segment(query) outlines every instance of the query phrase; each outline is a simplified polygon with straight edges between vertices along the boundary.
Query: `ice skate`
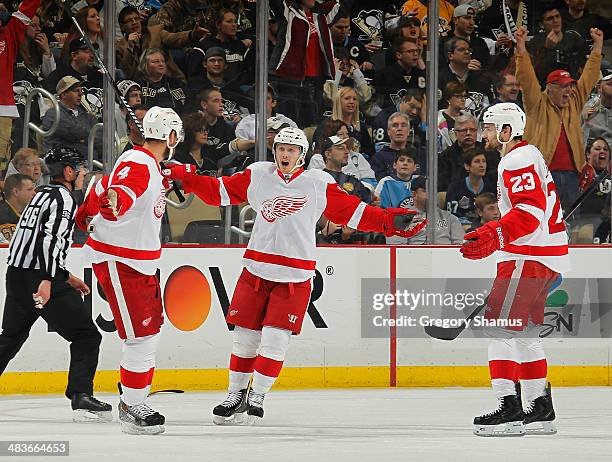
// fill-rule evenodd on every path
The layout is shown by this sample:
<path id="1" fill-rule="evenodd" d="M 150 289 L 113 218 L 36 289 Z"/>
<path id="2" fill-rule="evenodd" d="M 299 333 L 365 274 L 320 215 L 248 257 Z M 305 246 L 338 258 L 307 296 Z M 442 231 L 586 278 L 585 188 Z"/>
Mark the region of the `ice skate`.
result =
<path id="1" fill-rule="evenodd" d="M 73 422 L 110 422 L 113 420 L 112 413 L 112 407 L 110 404 L 102 402 L 92 396 L 85 393 L 73 393 L 71 400 L 71 405 L 73 412 Z"/>
<path id="2" fill-rule="evenodd" d="M 520 397 L 516 395 L 508 395 L 499 399 L 500 403 L 498 409 L 490 413 L 479 416 L 474 418 L 474 434 L 478 436 L 490 437 L 525 436 L 525 430 L 523 424 L 524 413 L 523 412 Z"/>
<path id="3" fill-rule="evenodd" d="M 163 433 L 165 430 L 164 425 L 165 421 L 165 417 L 151 408 L 147 404 L 143 403 L 130 406 L 120 400 L 119 409 L 119 420 L 121 424 L 121 428 L 124 433 L 133 434 L 142 434 L 151 435 Z"/>
<path id="4" fill-rule="evenodd" d="M 245 412 L 247 408 L 247 396 L 248 390 L 246 388 L 236 392 L 229 392 L 228 395 L 224 401 L 213 409 L 213 423 L 217 425 L 240 425 L 244 423 Z"/>
<path id="5" fill-rule="evenodd" d="M 266 394 L 257 393 L 252 390 L 250 390 L 247 401 L 246 420 L 245 424 L 250 425 L 255 425 L 258 421 L 262 419 L 264 415 L 263 402 Z"/>
<path id="6" fill-rule="evenodd" d="M 551 390 L 551 385 L 548 383 L 545 390 L 545 395 L 541 396 L 530 402 L 524 414 L 524 418 L 523 423 L 527 434 L 541 434 L 552 435 L 557 433 L 557 430 L 553 422 L 555 419 L 555 414 L 552 401 Z"/>

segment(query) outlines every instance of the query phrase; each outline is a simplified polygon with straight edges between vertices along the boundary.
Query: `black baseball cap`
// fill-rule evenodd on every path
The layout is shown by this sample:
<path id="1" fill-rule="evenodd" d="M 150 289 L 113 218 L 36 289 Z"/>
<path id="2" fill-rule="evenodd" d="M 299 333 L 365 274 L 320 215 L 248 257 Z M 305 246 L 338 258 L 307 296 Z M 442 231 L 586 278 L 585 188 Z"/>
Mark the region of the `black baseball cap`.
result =
<path id="1" fill-rule="evenodd" d="M 220 47 L 210 47 L 206 52 L 205 57 L 205 61 L 213 57 L 222 57 L 225 61 L 226 59 L 226 54 L 224 49 Z"/>
<path id="2" fill-rule="evenodd" d="M 427 180 L 428 179 L 424 176 L 419 176 L 413 179 L 412 179 L 410 187 L 412 191 L 415 191 L 420 188 L 420 189 L 427 190 L 426 184 Z"/>
<path id="3" fill-rule="evenodd" d="M 69 52 L 72 53 L 77 51 L 80 50 L 88 49 L 88 47 L 84 39 L 82 38 L 75 38 L 70 42 L 69 47 Z"/>

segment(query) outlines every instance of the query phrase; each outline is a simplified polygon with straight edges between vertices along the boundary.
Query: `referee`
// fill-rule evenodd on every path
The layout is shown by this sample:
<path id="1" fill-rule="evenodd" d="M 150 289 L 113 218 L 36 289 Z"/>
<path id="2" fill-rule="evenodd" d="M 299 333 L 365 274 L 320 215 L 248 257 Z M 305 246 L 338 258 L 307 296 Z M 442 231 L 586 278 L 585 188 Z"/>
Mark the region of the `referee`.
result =
<path id="1" fill-rule="evenodd" d="M 25 342 L 32 326 L 41 316 L 51 328 L 70 343 L 70 363 L 66 395 L 71 401 L 74 421 L 111 421 L 112 406 L 93 398 L 93 380 L 97 366 L 101 335 L 94 324 L 82 298 L 90 292 L 89 286 L 65 269 L 67 254 L 71 245 L 76 205 L 71 195 L 80 165 L 84 164 L 78 152 L 69 148 L 53 148 L 47 153 L 45 160 L 51 180 L 50 184 L 41 188 L 23 211 L 9 246 L 8 267 L 6 277 L 6 294 L 0 338 L 0 375 Z"/>

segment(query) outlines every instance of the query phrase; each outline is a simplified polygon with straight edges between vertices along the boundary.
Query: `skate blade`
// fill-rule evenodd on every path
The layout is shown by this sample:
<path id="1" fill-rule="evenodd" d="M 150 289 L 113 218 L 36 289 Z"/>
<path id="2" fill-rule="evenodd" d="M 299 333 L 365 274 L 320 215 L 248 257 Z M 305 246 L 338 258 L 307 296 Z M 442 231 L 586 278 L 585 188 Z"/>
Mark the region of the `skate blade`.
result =
<path id="1" fill-rule="evenodd" d="M 164 433 L 165 429 L 164 425 L 158 425 L 142 427 L 143 426 L 138 426 L 129 422 L 121 422 L 121 431 L 127 434 L 138 435 L 154 435 Z"/>
<path id="2" fill-rule="evenodd" d="M 487 437 L 518 437 L 525 436 L 526 433 L 522 421 L 510 422 L 498 425 L 476 425 L 473 432 L 476 436 Z"/>
<path id="3" fill-rule="evenodd" d="M 525 431 L 527 435 L 553 435 L 557 433 L 556 427 L 552 421 L 548 422 L 534 422 L 524 425 Z"/>
<path id="4" fill-rule="evenodd" d="M 113 421 L 112 411 L 93 411 L 82 409 L 73 410 L 73 421 L 79 423 L 107 423 Z"/>
<path id="5" fill-rule="evenodd" d="M 246 413 L 236 413 L 229 417 L 219 416 L 213 414 L 213 424 L 221 426 L 232 426 L 245 425 Z"/>
<path id="6" fill-rule="evenodd" d="M 243 425 L 252 426 L 254 426 L 258 424 L 262 419 L 263 418 L 255 415 L 249 415 L 247 414 L 245 418 L 245 423 L 244 421 Z"/>

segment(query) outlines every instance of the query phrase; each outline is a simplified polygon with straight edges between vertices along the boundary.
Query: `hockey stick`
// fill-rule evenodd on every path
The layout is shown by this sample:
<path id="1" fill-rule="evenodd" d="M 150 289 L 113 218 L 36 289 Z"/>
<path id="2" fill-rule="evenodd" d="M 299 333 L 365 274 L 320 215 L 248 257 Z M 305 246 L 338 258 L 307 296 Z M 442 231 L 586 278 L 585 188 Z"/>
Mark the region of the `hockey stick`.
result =
<path id="1" fill-rule="evenodd" d="M 488 295 L 482 304 L 475 308 L 471 314 L 464 320 L 462 325 L 458 327 L 447 327 L 447 328 L 436 326 L 428 325 L 424 327 L 425 332 L 431 337 L 442 340 L 451 341 L 457 338 L 471 322 L 485 307 L 488 300 Z"/>
<path id="2" fill-rule="evenodd" d="M 592 183 L 575 201 L 570 208 L 570 210 L 564 218 L 566 222 L 578 209 L 582 204 L 596 189 L 605 180 L 610 177 L 610 173 L 606 168 L 596 177 L 594 179 Z"/>

